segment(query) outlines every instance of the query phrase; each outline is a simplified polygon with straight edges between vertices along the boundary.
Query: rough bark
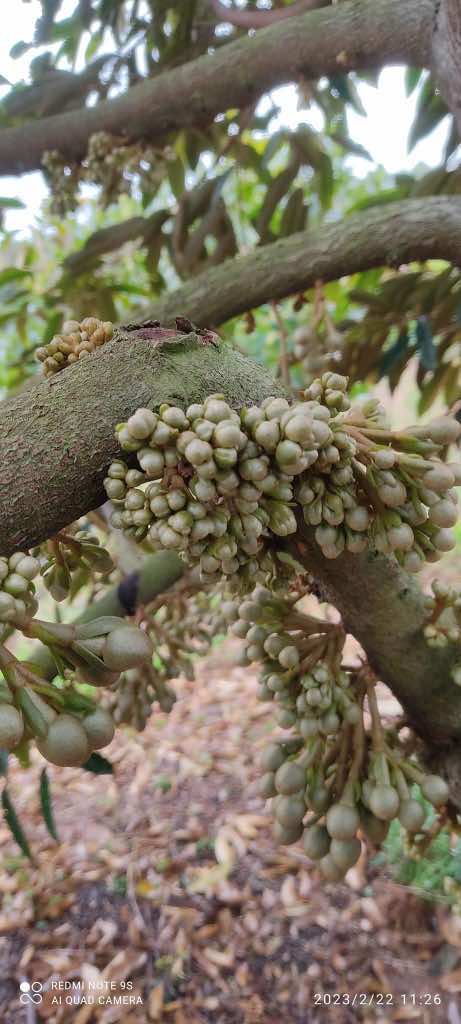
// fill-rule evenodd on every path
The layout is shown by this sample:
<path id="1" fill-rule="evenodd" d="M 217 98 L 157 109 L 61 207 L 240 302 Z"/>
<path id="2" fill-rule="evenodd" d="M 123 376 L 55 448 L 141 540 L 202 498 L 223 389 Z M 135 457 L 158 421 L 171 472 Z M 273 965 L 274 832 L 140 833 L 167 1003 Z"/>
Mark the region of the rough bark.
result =
<path id="1" fill-rule="evenodd" d="M 57 149 L 68 161 L 79 161 L 85 156 L 90 136 L 102 130 L 131 140 L 145 138 L 152 142 L 164 139 L 169 133 L 189 127 L 210 124 L 216 115 L 231 108 L 249 108 L 264 92 L 301 77 L 313 79 L 354 69 L 379 68 L 390 63 L 405 63 L 426 67 L 430 64 L 434 8 L 434 0 L 348 0 L 335 6 L 297 16 L 225 45 L 213 54 L 204 56 L 133 87 L 117 98 L 79 109 L 76 113 L 52 116 L 0 132 L 0 174 L 20 174 L 40 168 L 44 151 Z"/>
<path id="2" fill-rule="evenodd" d="M 424 596 L 417 580 L 402 570 L 396 561 L 370 551 L 357 556 L 346 552 L 334 561 L 325 560 L 312 538 L 312 531 L 300 522 L 295 543 L 298 558 L 302 558 L 319 581 L 322 594 L 338 608 L 347 627 L 361 643 L 378 677 L 385 680 L 407 712 L 414 728 L 428 743 L 445 744 L 461 736 L 461 690 L 450 681 L 450 670 L 461 655 L 460 649 L 455 645 L 434 652 L 427 646 L 422 630 L 427 614 L 424 608 Z"/>
<path id="3" fill-rule="evenodd" d="M 461 0 L 438 0 L 435 4 L 435 13 L 433 43 L 433 67 L 437 83 L 444 98 L 456 120 L 459 135 L 461 138 Z"/>
<path id="4" fill-rule="evenodd" d="M 169 324 L 179 312 L 201 326 L 216 325 L 270 300 L 282 298 L 309 288 L 319 279 L 330 281 L 352 273 L 383 265 L 396 267 L 405 262 L 439 257 L 461 265 L 461 199 L 450 196 L 408 200 L 375 208 L 352 215 L 344 220 L 294 235 L 235 258 L 194 278 L 156 303 L 146 314 Z"/>

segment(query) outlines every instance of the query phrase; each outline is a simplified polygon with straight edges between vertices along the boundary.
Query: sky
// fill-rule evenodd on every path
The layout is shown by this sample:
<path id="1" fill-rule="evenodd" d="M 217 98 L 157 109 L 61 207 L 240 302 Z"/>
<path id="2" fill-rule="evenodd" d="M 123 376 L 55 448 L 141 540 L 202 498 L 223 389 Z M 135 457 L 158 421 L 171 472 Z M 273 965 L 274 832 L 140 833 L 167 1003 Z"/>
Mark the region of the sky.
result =
<path id="1" fill-rule="evenodd" d="M 348 114 L 351 137 L 366 148 L 377 165 L 383 166 L 388 172 L 410 171 L 421 161 L 430 167 L 439 164 L 447 130 L 445 121 L 427 138 L 421 141 L 409 154 L 407 150 L 407 139 L 415 108 L 416 92 L 408 99 L 405 94 L 403 69 L 391 67 L 381 72 L 378 89 L 362 84 L 358 90 L 367 114 L 365 118 L 352 111 Z M 26 78 L 30 57 L 26 54 L 15 61 L 8 56 L 12 45 L 21 39 L 28 41 L 32 38 L 35 21 L 42 10 L 38 0 L 8 0 L 8 17 L 3 19 L 0 41 L 0 73 L 12 84 Z M 24 210 L 8 212 L 5 219 L 6 227 L 24 232 L 33 222 L 47 193 L 41 173 L 35 173 L 19 177 L 3 177 L 0 181 L 0 195 L 18 198 L 27 205 Z M 302 122 L 309 122 L 316 128 L 315 119 L 305 110 L 297 110 L 297 95 L 294 87 L 286 86 L 274 91 L 272 98 L 281 109 L 277 125 L 294 128 Z M 364 176 L 372 167 L 368 161 L 349 157 L 349 165 L 357 176 Z M 65 0 L 62 11 L 73 8 L 72 0 Z M 0 91 L 0 97 L 9 89 L 4 86 Z"/>

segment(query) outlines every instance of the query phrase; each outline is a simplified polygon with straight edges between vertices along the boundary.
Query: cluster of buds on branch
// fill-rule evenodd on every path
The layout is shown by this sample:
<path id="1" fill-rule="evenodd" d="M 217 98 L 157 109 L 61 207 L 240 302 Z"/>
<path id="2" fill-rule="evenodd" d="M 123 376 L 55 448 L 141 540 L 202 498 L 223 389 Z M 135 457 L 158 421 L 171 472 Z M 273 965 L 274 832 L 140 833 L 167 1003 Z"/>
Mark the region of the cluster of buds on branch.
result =
<path id="1" fill-rule="evenodd" d="M 451 528 L 457 520 L 456 484 L 461 481 L 461 466 L 444 462 L 448 446 L 459 437 L 461 426 L 447 416 L 425 425 L 394 433 L 387 425 L 379 402 L 371 398 L 351 404 L 347 394 L 347 378 L 328 372 L 304 391 L 302 400 L 290 404 L 285 398 L 268 398 L 260 405 L 234 412 L 222 395 L 213 395 L 185 410 L 165 404 L 156 412 L 139 408 L 116 432 L 122 449 L 137 456 L 138 468 L 131 468 L 121 459 L 110 465 L 104 488 L 116 507 L 111 523 L 139 541 L 147 540 L 153 548 L 176 549 L 191 565 L 199 564 L 204 581 L 224 575 L 248 586 L 271 571 L 273 552 L 282 539 L 298 531 L 300 511 L 313 530 L 325 558 L 337 558 L 345 549 L 356 554 L 368 547 L 395 556 L 407 571 L 418 572 L 426 561 L 436 561 L 456 544 Z"/>
<path id="2" fill-rule="evenodd" d="M 165 178 L 166 166 L 170 153 L 169 148 L 159 149 L 142 142 L 127 144 L 125 140 L 105 132 L 98 132 L 90 136 L 86 158 L 81 163 L 69 163 L 58 150 L 44 151 L 42 158 L 43 171 L 51 193 L 51 212 L 59 216 L 64 216 L 76 208 L 80 186 L 85 182 L 101 187 L 100 201 L 104 208 L 124 194 L 129 194 L 135 180 L 142 191 L 155 191 Z M 171 159 L 175 156 L 172 150 Z"/>
<path id="3" fill-rule="evenodd" d="M 2 582 L 6 589 L 0 591 L 0 607 L 4 596 L 0 643 L 0 669 L 3 678 L 0 682 L 0 747 L 7 750 L 16 749 L 21 742 L 35 738 L 39 750 L 50 762 L 63 766 L 76 766 L 86 763 L 92 751 L 108 744 L 112 739 L 115 728 L 111 714 L 81 693 L 78 684 L 85 683 L 108 688 L 116 683 L 122 672 L 152 661 L 153 646 L 145 631 L 116 617 L 103 617 L 84 624 L 71 625 L 41 621 L 33 616 L 38 607 L 30 574 L 37 575 L 39 568 L 38 559 L 19 552 L 8 561 L 2 559 L 7 571 Z M 27 637 L 44 643 L 53 655 L 57 671 L 65 682 L 64 687 L 53 685 L 42 679 L 34 666 L 18 660 L 3 642 L 14 627 Z M 21 595 L 15 597 L 9 592 L 12 588 Z"/>
<path id="4" fill-rule="evenodd" d="M 31 551 L 38 559 L 44 584 L 55 601 L 60 602 L 72 595 L 96 574 L 106 576 L 114 569 L 112 558 L 101 544 L 97 535 L 85 529 L 77 530 L 67 529 Z"/>
<path id="5" fill-rule="evenodd" d="M 235 635 L 245 640 L 244 663 L 261 662 L 260 699 L 276 704 L 276 723 L 291 735 L 267 746 L 262 755 L 261 795 L 271 800 L 275 821 L 274 837 L 282 844 L 291 844 L 302 838 L 305 854 L 318 863 L 324 879 L 337 882 L 359 860 L 362 837 L 377 845 L 385 839 L 391 820 L 398 818 L 416 849 L 422 849 L 430 834 L 425 824 L 426 810 L 414 790 L 414 785 L 435 808 L 443 807 L 448 798 L 448 787 L 441 777 L 425 774 L 412 760 L 405 758 L 391 735 L 385 735 L 378 709 L 374 682 L 366 671 L 345 670 L 342 663 L 345 635 L 341 626 L 303 613 L 298 607 L 300 592 L 279 594 L 260 586 L 244 602 L 227 601 L 223 607 Z M 372 728 L 367 732 L 365 718 L 365 697 Z"/>
<path id="6" fill-rule="evenodd" d="M 35 354 L 37 359 L 42 363 L 44 375 L 49 377 L 82 358 L 87 356 L 102 346 L 113 337 L 113 324 L 109 321 L 104 322 L 95 317 L 86 317 L 81 322 L 74 320 L 64 321 L 60 335 L 54 336 L 48 344 L 37 348 Z"/>
<path id="7" fill-rule="evenodd" d="M 169 713 L 176 699 L 171 681 L 181 676 L 189 680 L 194 679 L 196 661 L 208 653 L 216 636 L 227 631 L 227 625 L 223 611 L 221 590 L 212 589 L 204 591 L 192 570 L 169 593 L 166 601 L 163 595 L 140 611 L 139 620 L 151 641 L 155 652 L 152 664 L 146 662 L 139 666 L 123 673 L 118 682 L 108 693 L 106 702 L 116 722 L 129 724 L 139 731 L 143 731 L 156 701 L 163 712 Z"/>

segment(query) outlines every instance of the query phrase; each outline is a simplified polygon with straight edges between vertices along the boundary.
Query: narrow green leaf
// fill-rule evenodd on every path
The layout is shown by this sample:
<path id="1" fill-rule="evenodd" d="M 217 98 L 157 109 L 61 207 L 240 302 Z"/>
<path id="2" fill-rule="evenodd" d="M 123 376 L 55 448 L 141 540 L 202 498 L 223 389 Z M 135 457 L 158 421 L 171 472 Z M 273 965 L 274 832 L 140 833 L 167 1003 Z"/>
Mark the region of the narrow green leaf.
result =
<path id="1" fill-rule="evenodd" d="M 2 791 L 1 801 L 4 813 L 5 820 L 15 840 L 23 853 L 28 859 L 33 860 L 32 854 L 26 837 L 24 833 L 15 810 L 12 803 L 6 787 Z"/>
<path id="2" fill-rule="evenodd" d="M 8 267 L 1 271 L 0 272 L 0 285 L 5 285 L 3 284 L 9 283 L 14 280 L 23 279 L 29 277 L 32 271 L 13 267 Z"/>
<path id="3" fill-rule="evenodd" d="M 405 74 L 405 89 L 407 97 L 411 95 L 420 80 L 423 69 L 411 67 L 407 67 Z"/>
<path id="4" fill-rule="evenodd" d="M 421 366 L 428 371 L 434 370 L 437 364 L 437 351 L 434 342 L 430 319 L 426 316 L 420 316 L 417 321 L 416 326 L 416 331 L 417 349 L 419 353 Z"/>
<path id="5" fill-rule="evenodd" d="M 379 377 L 388 376 L 392 369 L 407 351 L 409 343 L 409 336 L 406 330 L 403 330 L 393 345 L 383 353 L 379 366 Z"/>
<path id="6" fill-rule="evenodd" d="M 25 209 L 25 204 L 18 199 L 11 197 L 0 197 L 0 207 L 7 209 Z"/>
<path id="7" fill-rule="evenodd" d="M 84 770 L 97 774 L 113 774 L 113 767 L 110 761 L 98 753 L 92 753 L 90 757 L 84 765 L 82 766 Z"/>
<path id="8" fill-rule="evenodd" d="M 0 749 L 0 775 L 6 776 L 8 769 L 8 751 L 4 750 L 5 749 Z"/>
<path id="9" fill-rule="evenodd" d="M 184 166 L 180 157 L 177 157 L 176 159 L 168 163 L 168 176 L 171 187 L 175 197 L 179 201 L 182 197 L 185 190 L 185 175 Z"/>
<path id="10" fill-rule="evenodd" d="M 49 833 L 55 841 L 59 842 L 59 838 L 57 833 L 52 805 L 51 794 L 46 767 L 41 771 L 40 782 L 40 802 L 43 817 Z"/>

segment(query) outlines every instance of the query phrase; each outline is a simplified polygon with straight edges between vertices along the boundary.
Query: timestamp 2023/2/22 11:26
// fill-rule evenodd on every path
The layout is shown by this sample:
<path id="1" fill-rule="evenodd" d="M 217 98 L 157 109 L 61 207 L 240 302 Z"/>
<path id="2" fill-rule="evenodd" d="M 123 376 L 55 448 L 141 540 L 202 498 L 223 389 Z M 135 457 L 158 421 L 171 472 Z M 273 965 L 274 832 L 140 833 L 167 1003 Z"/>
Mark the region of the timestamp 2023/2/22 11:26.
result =
<path id="1" fill-rule="evenodd" d="M 442 997 L 440 993 L 426 992 L 392 993 L 378 992 L 380 993 L 362 992 L 351 993 L 343 992 L 326 992 L 324 993 L 314 993 L 313 1002 L 315 1006 L 331 1007 L 342 1006 L 358 1007 L 372 1006 L 384 1008 L 413 1007 L 428 1008 L 442 1005 Z"/>

